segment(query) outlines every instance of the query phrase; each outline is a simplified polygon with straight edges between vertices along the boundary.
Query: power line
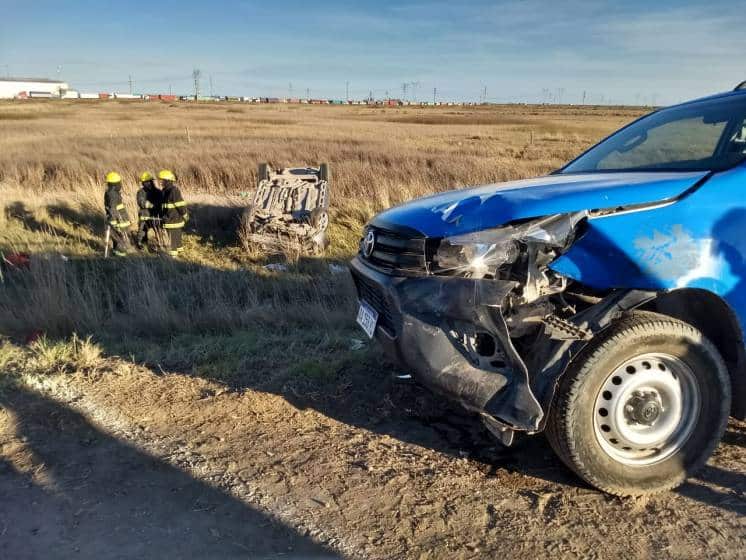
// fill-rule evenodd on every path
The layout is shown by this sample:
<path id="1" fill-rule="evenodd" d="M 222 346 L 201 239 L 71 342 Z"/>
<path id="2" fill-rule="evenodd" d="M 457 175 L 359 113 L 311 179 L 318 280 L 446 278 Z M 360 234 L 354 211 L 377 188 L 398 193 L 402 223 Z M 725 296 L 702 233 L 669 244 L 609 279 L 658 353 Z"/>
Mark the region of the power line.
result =
<path id="1" fill-rule="evenodd" d="M 187 81 L 192 82 L 194 76 L 169 76 L 151 79 L 138 79 L 138 84 L 161 84 L 165 82 L 183 82 Z M 104 82 L 100 81 L 90 82 L 83 82 L 75 81 L 75 85 L 80 86 L 129 86 L 129 80 L 124 80 L 122 81 L 108 81 Z"/>
<path id="2" fill-rule="evenodd" d="M 195 68 L 192 73 L 193 80 L 194 84 L 194 95 L 196 101 L 200 96 L 200 84 L 201 72 L 199 69 Z"/>
<path id="3" fill-rule="evenodd" d="M 417 89 L 420 85 L 421 84 L 417 81 L 413 82 L 410 82 L 410 84 L 412 92 L 412 101 L 416 102 L 417 100 Z"/>

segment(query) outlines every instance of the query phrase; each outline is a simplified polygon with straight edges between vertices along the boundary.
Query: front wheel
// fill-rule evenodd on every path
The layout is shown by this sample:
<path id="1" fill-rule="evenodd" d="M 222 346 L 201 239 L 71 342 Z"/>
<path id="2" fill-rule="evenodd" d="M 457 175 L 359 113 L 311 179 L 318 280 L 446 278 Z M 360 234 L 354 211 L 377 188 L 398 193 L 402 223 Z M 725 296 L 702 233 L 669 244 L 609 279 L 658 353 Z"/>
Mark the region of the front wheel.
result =
<path id="1" fill-rule="evenodd" d="M 547 422 L 547 438 L 558 456 L 584 480 L 602 490 L 620 496 L 651 494 L 676 487 L 704 464 L 718 443 L 726 427 L 731 397 L 729 374 L 718 351 L 702 333 L 687 323 L 663 315 L 636 311 L 624 317 L 597 337 L 575 360 L 561 382 Z"/>

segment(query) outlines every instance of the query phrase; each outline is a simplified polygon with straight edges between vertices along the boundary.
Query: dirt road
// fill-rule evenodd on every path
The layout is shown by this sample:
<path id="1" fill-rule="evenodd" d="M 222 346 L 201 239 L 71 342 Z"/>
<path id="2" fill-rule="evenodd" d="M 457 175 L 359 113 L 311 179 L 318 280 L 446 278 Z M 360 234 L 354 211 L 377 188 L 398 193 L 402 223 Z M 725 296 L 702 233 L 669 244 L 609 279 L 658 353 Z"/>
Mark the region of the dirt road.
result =
<path id="1" fill-rule="evenodd" d="M 539 557 L 628 558 L 742 558 L 746 537 L 746 424 L 732 423 L 713 460 L 702 475 L 673 493 L 646 499 L 622 500 L 605 496 L 583 485 L 556 460 L 542 438 L 531 438 L 510 452 L 496 447 L 478 423 L 416 386 L 396 384 L 386 371 L 364 378 L 351 374 L 331 392 L 299 394 L 291 387 L 273 392 L 223 386 L 204 379 L 113 364 L 111 370 L 97 375 L 63 377 L 46 388 L 7 392 L 0 397 L 0 558 L 308 558 L 535 558 Z"/>

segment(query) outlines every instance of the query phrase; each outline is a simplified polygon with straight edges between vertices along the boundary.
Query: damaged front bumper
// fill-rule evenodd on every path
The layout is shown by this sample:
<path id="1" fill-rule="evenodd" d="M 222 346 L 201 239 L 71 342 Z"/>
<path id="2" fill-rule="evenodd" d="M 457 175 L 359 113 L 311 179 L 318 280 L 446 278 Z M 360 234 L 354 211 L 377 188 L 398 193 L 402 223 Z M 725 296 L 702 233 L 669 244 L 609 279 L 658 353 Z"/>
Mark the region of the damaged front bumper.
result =
<path id="1" fill-rule="evenodd" d="M 435 276 L 391 276 L 369 266 L 358 256 L 351 261 L 351 271 L 360 297 L 380 313 L 375 335 L 387 353 L 413 374 L 416 380 L 431 389 L 459 402 L 462 406 L 481 415 L 486 426 L 506 444 L 511 444 L 514 430 L 532 432 L 540 431 L 557 381 L 571 359 L 592 335 L 607 326 L 613 318 L 653 297 L 651 292 L 617 291 L 564 323 L 568 331 L 557 336 L 550 320 L 544 327 L 528 357 L 519 355 L 513 343 L 503 310 L 506 297 L 518 285 L 511 281 Z"/>

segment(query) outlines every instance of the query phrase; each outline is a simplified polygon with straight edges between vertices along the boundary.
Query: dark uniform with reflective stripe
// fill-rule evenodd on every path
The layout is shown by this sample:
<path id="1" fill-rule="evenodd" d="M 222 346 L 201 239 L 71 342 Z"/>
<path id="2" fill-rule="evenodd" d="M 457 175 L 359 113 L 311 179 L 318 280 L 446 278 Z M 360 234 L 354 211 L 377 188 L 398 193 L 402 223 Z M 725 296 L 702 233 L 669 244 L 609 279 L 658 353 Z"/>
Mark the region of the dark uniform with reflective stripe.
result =
<path id="1" fill-rule="evenodd" d="M 150 180 L 143 183 L 140 189 L 137 191 L 136 198 L 138 209 L 138 223 L 137 244 L 139 248 L 143 248 L 143 244 L 147 242 L 148 232 L 160 227 L 160 221 L 162 213 L 162 192 L 155 185 L 154 180 Z"/>
<path id="2" fill-rule="evenodd" d="M 129 217 L 121 196 L 121 183 L 108 183 L 104 199 L 107 223 L 111 228 L 111 236 L 113 247 L 113 254 L 117 256 L 126 256 L 127 252 L 130 248 L 130 242 L 128 234 L 128 229 L 131 224 Z"/>
<path id="3" fill-rule="evenodd" d="M 170 249 L 169 254 L 176 257 L 183 248 L 182 243 L 182 230 L 189 218 L 186 204 L 178 187 L 172 181 L 166 181 L 165 186 L 162 193 L 163 197 L 162 212 L 162 224 L 165 230 L 169 233 L 170 241 Z"/>

